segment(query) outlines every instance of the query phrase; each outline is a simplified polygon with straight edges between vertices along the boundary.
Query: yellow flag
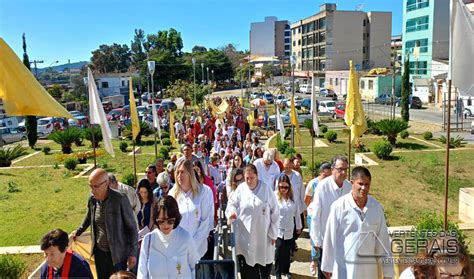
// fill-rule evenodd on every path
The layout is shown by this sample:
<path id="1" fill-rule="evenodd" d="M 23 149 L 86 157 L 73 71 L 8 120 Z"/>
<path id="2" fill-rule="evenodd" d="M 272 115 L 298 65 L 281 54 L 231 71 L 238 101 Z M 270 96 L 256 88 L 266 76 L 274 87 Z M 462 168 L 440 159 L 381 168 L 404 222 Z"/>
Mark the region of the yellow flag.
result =
<path id="1" fill-rule="evenodd" d="M 252 129 L 253 125 L 255 121 L 253 114 L 253 112 L 249 112 L 247 116 L 247 120 L 249 124 L 250 129 Z"/>
<path id="2" fill-rule="evenodd" d="M 11 48 L 6 43 L 1 37 L 0 40 L 0 97 L 3 101 L 5 111 L 8 116 L 24 116 L 28 115 L 37 116 L 51 116 L 71 118 L 74 117 L 50 95 L 36 79 L 33 75 L 24 65 Z"/>
<path id="3" fill-rule="evenodd" d="M 239 98 L 240 106 L 243 107 L 244 105 L 244 101 L 242 97 Z"/>
<path id="4" fill-rule="evenodd" d="M 176 147 L 178 144 L 176 140 L 175 132 L 174 127 L 174 119 L 172 110 L 170 110 L 169 113 L 169 121 L 170 135 L 170 139 L 172 146 Z"/>
<path id="5" fill-rule="evenodd" d="M 291 124 L 295 126 L 295 136 L 296 142 L 299 146 L 301 143 L 301 138 L 299 125 L 297 112 L 296 111 L 294 100 L 294 96 L 292 96 L 291 101 Z"/>
<path id="6" fill-rule="evenodd" d="M 348 85 L 348 92 L 346 100 L 345 121 L 346 125 L 350 127 L 351 131 L 351 142 L 353 142 L 364 133 L 367 129 L 367 125 L 365 115 L 362 104 L 362 99 L 359 91 L 358 84 L 358 80 L 354 68 L 353 61 L 349 61 L 350 67 L 350 73 Z"/>
<path id="7" fill-rule="evenodd" d="M 130 101 L 130 111 L 131 117 L 132 135 L 132 139 L 135 140 L 138 135 L 140 131 L 140 125 L 137 110 L 133 92 L 132 82 L 132 78 L 130 77 L 129 83 L 130 89 L 129 93 Z"/>

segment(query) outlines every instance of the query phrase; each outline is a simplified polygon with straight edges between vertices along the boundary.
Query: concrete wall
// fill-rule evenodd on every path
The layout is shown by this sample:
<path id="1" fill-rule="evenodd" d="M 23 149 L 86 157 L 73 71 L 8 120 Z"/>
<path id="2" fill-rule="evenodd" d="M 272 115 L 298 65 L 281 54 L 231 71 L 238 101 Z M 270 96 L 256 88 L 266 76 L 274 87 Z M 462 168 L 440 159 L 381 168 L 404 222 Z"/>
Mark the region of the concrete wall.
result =
<path id="1" fill-rule="evenodd" d="M 275 56 L 275 23 L 277 19 L 276 17 L 266 17 L 264 22 L 251 23 L 250 40 L 250 47 L 251 55 L 262 56 Z"/>
<path id="2" fill-rule="evenodd" d="M 363 20 L 367 18 L 365 12 L 345 11 L 335 11 L 333 16 L 332 29 L 326 32 L 332 32 L 333 43 L 331 47 L 332 48 L 332 57 L 328 57 L 326 61 L 326 70 L 347 70 L 349 67 L 349 60 L 353 60 L 354 64 L 362 65 L 363 57 Z M 326 51 L 329 56 L 330 51 L 330 47 L 327 45 Z M 332 63 L 328 63 L 328 60 L 332 60 Z"/>
<path id="3" fill-rule="evenodd" d="M 392 16 L 391 12 L 368 12 L 368 19 L 370 23 L 370 31 L 368 40 L 369 42 L 369 66 L 374 67 L 388 67 L 391 65 L 390 56 L 391 46 L 390 48 L 391 40 L 392 20 Z"/>
<path id="4" fill-rule="evenodd" d="M 285 30 L 286 24 L 290 24 L 286 21 L 277 21 L 275 24 L 275 44 L 274 48 L 275 52 L 275 56 L 282 57 L 286 56 L 285 55 Z M 290 37 L 290 45 L 291 43 L 291 35 Z"/>
<path id="5" fill-rule="evenodd" d="M 433 18 L 429 20 L 433 20 L 433 40 L 432 59 L 449 59 L 449 32 L 450 20 L 449 15 L 450 5 L 450 1 L 442 0 L 431 0 L 429 5 L 434 5 Z"/>

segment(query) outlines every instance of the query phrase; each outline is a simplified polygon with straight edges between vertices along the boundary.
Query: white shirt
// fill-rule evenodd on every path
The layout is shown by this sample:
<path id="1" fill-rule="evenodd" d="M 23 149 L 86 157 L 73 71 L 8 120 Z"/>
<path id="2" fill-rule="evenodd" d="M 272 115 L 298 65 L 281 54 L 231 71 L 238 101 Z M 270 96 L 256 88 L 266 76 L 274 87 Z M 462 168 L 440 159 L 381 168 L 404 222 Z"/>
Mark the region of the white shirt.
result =
<path id="1" fill-rule="evenodd" d="M 292 188 L 293 196 L 295 202 L 298 206 L 299 214 L 303 213 L 306 208 L 306 205 L 304 201 L 305 193 L 305 189 L 303 185 L 303 181 L 301 175 L 296 171 L 292 170 L 292 172 L 290 175 L 286 175 L 289 177 Z M 276 190 L 278 186 L 278 179 L 275 179 L 275 189 L 273 190 Z M 284 173 L 283 171 L 282 174 Z"/>
<path id="2" fill-rule="evenodd" d="M 271 241 L 277 239 L 279 218 L 279 210 L 275 196 L 270 186 L 265 185 L 262 181 L 258 181 L 258 185 L 252 191 L 245 182 L 239 185 L 229 200 L 227 205 L 226 214 L 228 218 L 233 212 L 237 213 L 237 218 L 233 224 L 235 229 L 236 241 L 236 251 L 237 255 L 243 255 L 248 265 L 252 266 L 259 264 L 264 266 L 273 262 L 274 256 L 275 248 Z"/>
<path id="3" fill-rule="evenodd" d="M 366 206 L 362 210 L 357 206 L 351 192 L 336 201 L 332 204 L 325 233 L 323 248 L 323 253 L 321 269 L 327 272 L 332 272 L 334 278 L 374 278 L 378 275 L 377 257 L 392 257 L 391 250 L 391 244 L 382 206 L 372 197 L 369 194 Z M 383 273 L 383 277 L 394 277 L 393 264 L 382 265 Z"/>
<path id="4" fill-rule="evenodd" d="M 296 219 L 296 229 L 302 229 L 301 219 L 299 215 L 298 205 L 293 201 L 289 199 L 287 200 L 283 199 L 279 200 L 277 193 L 275 190 L 275 195 L 277 202 L 280 214 L 279 218 L 278 237 L 285 240 L 291 239 L 293 238 L 293 234 L 295 222 Z"/>
<path id="5" fill-rule="evenodd" d="M 311 239 L 316 247 L 322 247 L 325 232 L 331 205 L 335 201 L 339 198 L 348 193 L 351 192 L 352 187 L 349 181 L 345 180 L 342 187 L 339 188 L 334 179 L 333 174 L 319 182 L 318 187 L 316 187 L 315 193 L 313 199 L 312 205 L 314 212 L 313 212 L 311 225 L 310 234 Z"/>
<path id="6" fill-rule="evenodd" d="M 186 230 L 191 235 L 195 241 L 199 257 L 201 257 L 207 252 L 207 238 L 213 226 L 214 208 L 214 201 L 212 191 L 210 188 L 199 185 L 198 187 L 199 191 L 194 197 L 191 190 L 186 193 L 181 193 L 176 199 L 182 219 L 179 226 Z M 175 197 L 175 193 L 178 187 L 173 187 L 168 194 Z"/>
<path id="7" fill-rule="evenodd" d="M 266 185 L 272 188 L 271 190 L 274 191 L 273 187 L 275 184 L 275 182 L 278 177 L 280 173 L 280 170 L 278 164 L 274 161 L 273 161 L 271 166 L 267 168 L 267 167 L 264 163 L 263 157 L 258 159 L 253 162 L 253 163 L 257 169 L 258 175 L 258 180 L 259 180 L 263 181 Z"/>
<path id="8" fill-rule="evenodd" d="M 170 233 L 168 245 L 166 248 L 158 234 L 158 228 L 145 235 L 141 245 L 137 278 L 195 278 L 195 264 L 200 258 L 198 255 L 195 244 L 192 237 L 182 227 L 178 227 Z"/>
<path id="9" fill-rule="evenodd" d="M 128 185 L 118 182 L 118 186 L 117 190 L 113 189 L 114 190 L 125 195 L 128 199 L 135 214 L 136 217 L 141 208 L 141 204 L 137 194 L 136 195 L 135 189 Z"/>

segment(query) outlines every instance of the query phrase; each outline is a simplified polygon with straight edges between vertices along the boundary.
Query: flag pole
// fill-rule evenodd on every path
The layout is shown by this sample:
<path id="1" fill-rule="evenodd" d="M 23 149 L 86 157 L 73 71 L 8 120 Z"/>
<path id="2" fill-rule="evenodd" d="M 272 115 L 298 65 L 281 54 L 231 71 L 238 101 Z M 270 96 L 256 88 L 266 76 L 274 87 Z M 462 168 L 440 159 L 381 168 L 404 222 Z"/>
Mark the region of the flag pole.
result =
<path id="1" fill-rule="evenodd" d="M 134 183 L 133 187 L 136 188 L 137 178 L 136 162 L 135 149 L 135 145 L 136 141 L 134 140 L 132 140 L 133 146 L 133 158 L 134 170 L 133 183 Z"/>
<path id="2" fill-rule="evenodd" d="M 351 132 L 349 132 L 348 151 L 348 174 L 350 174 L 351 170 L 351 147 L 352 149 L 351 142 Z"/>
<path id="3" fill-rule="evenodd" d="M 312 145 L 312 165 L 311 165 L 313 169 L 313 173 L 315 171 L 314 168 L 314 144 L 315 146 L 314 139 L 314 133 L 315 135 L 314 129 L 311 134 L 312 142 L 311 147 Z"/>
<path id="4" fill-rule="evenodd" d="M 451 115 L 451 78 L 448 82 L 448 103 L 447 124 L 446 146 L 445 167 L 445 187 L 444 208 L 444 230 L 447 231 L 448 227 L 447 215 L 448 207 L 448 200 L 449 178 L 449 161 L 450 163 L 449 156 L 450 151 L 449 149 L 450 143 Z"/>
<path id="5" fill-rule="evenodd" d="M 96 151 L 95 136 L 92 124 L 89 124 L 90 126 L 92 137 L 93 152 L 94 162 L 94 168 L 95 170 L 97 166 L 96 159 Z"/>

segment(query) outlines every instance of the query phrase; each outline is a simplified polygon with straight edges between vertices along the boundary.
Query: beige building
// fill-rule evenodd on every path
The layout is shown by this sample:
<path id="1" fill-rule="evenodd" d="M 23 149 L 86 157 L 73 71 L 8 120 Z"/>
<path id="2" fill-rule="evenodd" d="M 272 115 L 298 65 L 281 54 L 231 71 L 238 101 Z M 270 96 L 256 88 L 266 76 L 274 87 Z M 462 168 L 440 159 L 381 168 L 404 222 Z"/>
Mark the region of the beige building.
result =
<path id="1" fill-rule="evenodd" d="M 290 42 L 291 38 L 289 22 L 286 20 L 278 20 L 277 17 L 271 16 L 265 18 L 264 22 L 257 22 L 251 23 L 250 34 L 250 52 L 252 57 L 271 57 L 275 56 L 281 59 L 288 59 L 291 51 Z"/>
<path id="2" fill-rule="evenodd" d="M 391 37 L 391 26 L 392 16 L 390 12 L 337 11 L 336 4 L 324 4 L 320 6 L 320 11 L 316 14 L 291 24 L 292 42 L 292 55 L 296 57 L 295 75 L 302 77 L 314 76 L 316 79 L 315 84 L 320 87 L 329 86 L 326 76 L 335 70 L 333 86 L 336 86 L 336 76 L 341 77 L 342 81 L 338 78 L 338 88 L 342 83 L 342 90 L 347 82 L 347 74 L 340 73 L 349 70 L 349 60 L 353 61 L 358 71 L 378 67 L 390 67 Z"/>

